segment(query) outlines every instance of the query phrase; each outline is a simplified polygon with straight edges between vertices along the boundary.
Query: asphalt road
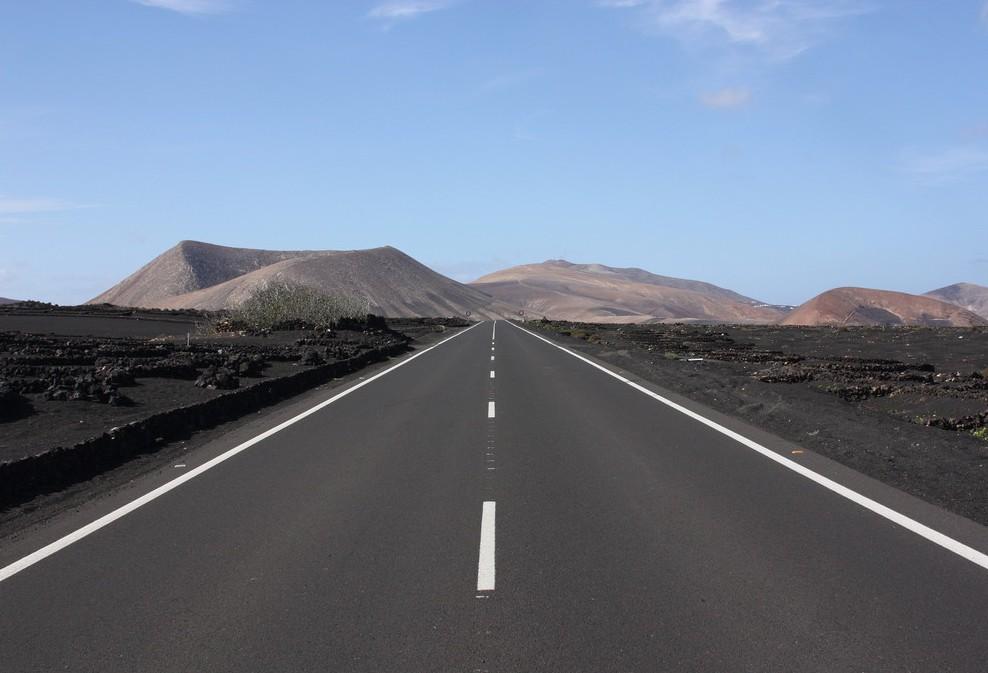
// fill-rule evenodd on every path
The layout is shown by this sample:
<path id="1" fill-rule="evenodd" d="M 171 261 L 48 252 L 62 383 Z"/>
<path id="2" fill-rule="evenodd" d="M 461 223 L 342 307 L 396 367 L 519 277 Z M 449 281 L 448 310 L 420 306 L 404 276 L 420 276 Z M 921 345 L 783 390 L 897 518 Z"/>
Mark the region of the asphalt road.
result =
<path id="1" fill-rule="evenodd" d="M 77 541 L 0 580 L 0 672 L 41 671 L 153 672 L 392 671 L 588 672 L 925 671 L 988 671 L 988 570 L 694 420 L 509 324 L 484 322 L 234 455 Z"/>

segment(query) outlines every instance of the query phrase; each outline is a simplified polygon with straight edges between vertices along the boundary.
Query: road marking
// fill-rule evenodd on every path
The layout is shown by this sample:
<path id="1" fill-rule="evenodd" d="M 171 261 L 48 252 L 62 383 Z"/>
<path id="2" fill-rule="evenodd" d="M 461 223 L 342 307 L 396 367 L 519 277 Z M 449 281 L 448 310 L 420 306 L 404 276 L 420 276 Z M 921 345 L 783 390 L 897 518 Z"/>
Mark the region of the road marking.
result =
<path id="1" fill-rule="evenodd" d="M 490 359 L 492 360 L 490 361 L 494 361 L 495 357 L 494 355 L 491 355 Z"/>
<path id="2" fill-rule="evenodd" d="M 487 417 L 490 419 L 495 418 L 495 401 L 489 401 L 488 406 L 488 413 Z"/>
<path id="3" fill-rule="evenodd" d="M 493 379 L 495 378 L 495 372 L 496 371 L 492 370 L 490 372 L 490 378 Z"/>
<path id="4" fill-rule="evenodd" d="M 495 525 L 496 503 L 492 501 L 484 501 L 483 506 L 479 552 L 477 587 L 477 591 L 493 591 L 495 587 Z"/>
<path id="5" fill-rule="evenodd" d="M 886 519 L 983 568 L 988 569 L 988 555 L 973 548 L 888 507 L 763 446 L 756 442 L 652 391 L 594 362 L 583 356 L 509 321 L 512 326 L 574 357 L 671 408 L 759 453 L 786 468 Z"/>
<path id="6" fill-rule="evenodd" d="M 433 345 L 372 376 L 366 378 L 326 400 L 266 431 L 261 433 L 201 465 L 162 485 L 67 535 L 16 561 L 0 569 L 0 582 L 7 579 L 121 518 L 240 453 L 286 428 L 321 410 L 346 396 L 412 361 L 434 349 L 482 324 L 476 324 Z"/>
<path id="7" fill-rule="evenodd" d="M 496 335 L 496 329 L 497 321 L 496 319 L 492 321 L 493 325 L 492 326 L 492 343 L 495 339 Z"/>

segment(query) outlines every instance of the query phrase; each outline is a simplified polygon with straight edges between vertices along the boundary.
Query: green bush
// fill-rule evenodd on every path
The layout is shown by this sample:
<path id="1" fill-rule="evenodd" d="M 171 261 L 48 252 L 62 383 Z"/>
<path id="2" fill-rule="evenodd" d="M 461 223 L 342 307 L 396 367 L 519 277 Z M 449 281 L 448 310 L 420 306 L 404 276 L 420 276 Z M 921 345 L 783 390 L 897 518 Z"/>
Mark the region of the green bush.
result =
<path id="1" fill-rule="evenodd" d="M 988 441 L 988 427 L 981 427 L 974 430 L 971 434 L 975 437 L 984 441 Z"/>
<path id="2" fill-rule="evenodd" d="M 249 329 L 260 330 L 264 329 L 331 328 L 343 320 L 365 320 L 369 312 L 369 302 L 365 299 L 356 297 L 332 295 L 311 287 L 295 283 L 273 283 L 256 289 L 246 301 L 230 311 L 230 320 Z"/>

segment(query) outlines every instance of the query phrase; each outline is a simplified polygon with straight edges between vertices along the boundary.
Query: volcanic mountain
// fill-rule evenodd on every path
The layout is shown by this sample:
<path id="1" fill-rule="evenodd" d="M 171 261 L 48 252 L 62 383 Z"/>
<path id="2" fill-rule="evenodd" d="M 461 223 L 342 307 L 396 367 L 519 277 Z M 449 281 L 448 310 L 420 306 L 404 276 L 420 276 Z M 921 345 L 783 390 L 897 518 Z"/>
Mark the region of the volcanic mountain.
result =
<path id="1" fill-rule="evenodd" d="M 471 286 L 510 304 L 521 306 L 527 316 L 590 322 L 689 322 L 776 323 L 787 313 L 788 307 L 773 306 L 708 283 L 656 275 L 637 268 L 617 268 L 594 264 L 576 264 L 563 260 L 550 260 L 542 263 L 518 266 L 488 274 L 473 282 Z"/>
<path id="2" fill-rule="evenodd" d="M 964 308 L 929 297 L 889 291 L 849 287 L 843 287 L 830 290 L 817 296 L 798 307 L 783 320 L 781 324 L 810 326 L 831 325 L 899 325 L 922 326 L 953 326 L 962 327 L 988 325 L 988 320 Z"/>
<path id="3" fill-rule="evenodd" d="M 958 283 L 928 292 L 923 295 L 959 306 L 988 319 L 988 287 L 969 283 Z"/>
<path id="4" fill-rule="evenodd" d="M 189 308 L 214 310 L 232 307 L 245 300 L 256 288 L 279 282 L 299 283 L 332 293 L 363 297 L 369 301 L 373 312 L 392 317 L 470 316 L 484 318 L 515 314 L 517 309 L 477 290 L 441 275 L 393 247 L 348 251 L 276 251 L 226 247 L 193 241 L 182 241 L 113 287 L 89 302 L 151 308 Z"/>

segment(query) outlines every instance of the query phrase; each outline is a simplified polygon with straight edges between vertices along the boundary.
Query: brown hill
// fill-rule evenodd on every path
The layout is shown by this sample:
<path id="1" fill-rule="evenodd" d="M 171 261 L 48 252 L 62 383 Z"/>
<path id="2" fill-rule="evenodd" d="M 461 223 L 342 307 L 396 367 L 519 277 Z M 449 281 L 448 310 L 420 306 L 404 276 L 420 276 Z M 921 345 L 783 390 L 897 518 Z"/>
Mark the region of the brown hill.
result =
<path id="1" fill-rule="evenodd" d="M 498 317 L 518 311 L 481 292 L 439 274 L 393 247 L 351 251 L 274 251 L 233 248 L 186 241 L 169 250 L 109 290 L 89 302 L 153 308 L 189 308 L 214 310 L 231 307 L 245 300 L 255 288 L 274 282 L 296 282 L 334 293 L 361 296 L 369 301 L 373 312 L 393 317 L 448 316 Z"/>
<path id="2" fill-rule="evenodd" d="M 814 326 L 827 325 L 900 325 L 925 326 L 964 326 L 988 325 L 988 321 L 974 313 L 954 305 L 928 297 L 896 292 L 861 288 L 845 287 L 827 291 L 815 297 L 797 308 L 783 320 L 781 324 Z"/>
<path id="3" fill-rule="evenodd" d="M 638 268 L 616 268 L 595 264 L 575 264 L 562 260 L 550 260 L 542 263 L 517 266 L 486 275 L 470 285 L 512 305 L 521 306 L 527 315 L 586 322 L 666 322 L 691 321 L 741 323 L 776 323 L 787 313 L 787 307 L 772 306 L 708 283 L 656 275 Z"/>
<path id="4" fill-rule="evenodd" d="M 969 283 L 957 283 L 952 285 L 928 292 L 923 295 L 959 306 L 988 319 L 988 287 Z"/>
<path id="5" fill-rule="evenodd" d="M 215 285 L 283 260 L 316 254 L 312 251 L 273 251 L 228 247 L 193 241 L 182 241 L 88 303 L 107 303 L 125 306 L 157 307 L 159 301 Z"/>

